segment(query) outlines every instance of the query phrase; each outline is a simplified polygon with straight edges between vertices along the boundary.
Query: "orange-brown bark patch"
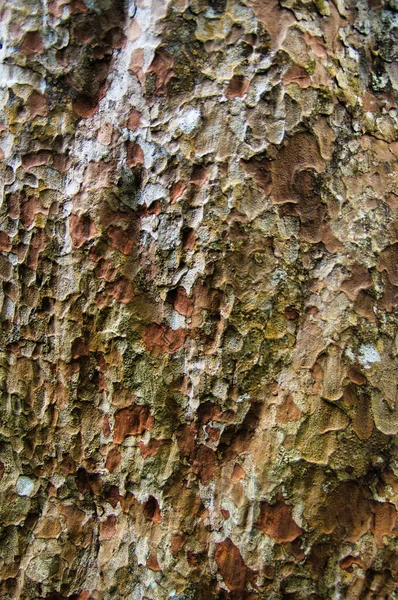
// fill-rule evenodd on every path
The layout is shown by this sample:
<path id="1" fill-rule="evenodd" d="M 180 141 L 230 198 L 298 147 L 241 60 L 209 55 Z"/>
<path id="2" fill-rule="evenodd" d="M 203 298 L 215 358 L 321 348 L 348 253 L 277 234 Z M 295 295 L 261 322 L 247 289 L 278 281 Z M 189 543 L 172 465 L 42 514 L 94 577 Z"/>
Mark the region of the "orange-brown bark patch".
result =
<path id="1" fill-rule="evenodd" d="M 395 506 L 392 504 L 387 502 L 383 503 L 377 502 L 371 502 L 371 510 L 373 514 L 370 528 L 375 538 L 378 547 L 382 548 L 385 544 L 383 540 L 383 536 L 390 536 L 395 526 L 397 518 L 397 512 Z"/>
<path id="2" fill-rule="evenodd" d="M 30 58 L 36 55 L 41 54 L 44 50 L 44 44 L 41 36 L 38 31 L 28 31 L 25 35 L 21 44 L 20 49 L 21 52 Z"/>
<path id="3" fill-rule="evenodd" d="M 144 330 L 142 336 L 144 343 L 147 349 L 155 354 L 158 354 L 164 352 L 171 354 L 179 350 L 184 344 L 187 334 L 185 330 L 181 328 L 175 330 L 164 325 L 160 325 L 153 323 L 155 324 L 148 325 Z"/>
<path id="4" fill-rule="evenodd" d="M 158 572 L 162 570 L 158 562 L 157 556 L 155 553 L 151 553 L 147 560 L 146 561 L 146 566 L 151 570 L 155 572 Z"/>
<path id="5" fill-rule="evenodd" d="M 243 560 L 239 550 L 233 543 L 230 538 L 226 538 L 223 542 L 216 544 L 217 548 L 215 554 L 215 560 L 221 575 L 227 587 L 231 591 L 243 592 L 246 586 L 246 583 L 250 574 L 250 571 Z"/>
<path id="6" fill-rule="evenodd" d="M 109 286 L 109 290 L 113 298 L 118 302 L 123 304 L 127 304 L 131 301 L 134 296 L 134 288 L 131 282 L 125 277 L 120 277 L 117 281 L 113 283 Z"/>
<path id="7" fill-rule="evenodd" d="M 121 444 L 126 437 L 130 435 L 141 435 L 144 431 L 153 429 L 154 420 L 147 406 L 133 405 L 133 406 L 119 410 L 115 415 L 114 443 Z"/>
<path id="8" fill-rule="evenodd" d="M 283 402 L 277 409 L 277 422 L 280 424 L 286 424 L 291 421 L 298 421 L 301 416 L 301 411 L 294 402 L 292 397 L 289 393 L 283 401 Z"/>
<path id="9" fill-rule="evenodd" d="M 373 283 L 367 268 L 363 266 L 358 264 L 354 264 L 351 268 L 351 276 L 342 282 L 341 289 L 347 296 L 351 301 L 355 301 L 357 298 L 360 291 L 364 289 L 368 289 L 372 287 Z"/>
<path id="10" fill-rule="evenodd" d="M 142 149 L 140 145 L 134 142 L 129 142 L 127 149 L 127 156 L 126 160 L 127 164 L 130 168 L 135 168 L 135 167 L 143 165 L 144 161 L 144 154 Z"/>
<path id="11" fill-rule="evenodd" d="M 398 243 L 394 243 L 383 250 L 380 254 L 377 267 L 379 271 L 387 270 L 387 274 L 390 281 L 394 286 L 398 286 Z"/>
<path id="12" fill-rule="evenodd" d="M 120 464 L 121 460 L 121 455 L 118 449 L 116 448 L 112 448 L 108 453 L 105 466 L 107 470 L 111 473 L 113 473 L 117 468 Z"/>
<path id="13" fill-rule="evenodd" d="M 250 80 L 243 76 L 237 75 L 233 76 L 228 85 L 226 92 L 226 98 L 230 99 L 244 96 L 248 90 L 250 84 Z"/>
<path id="14" fill-rule="evenodd" d="M 144 442 L 139 442 L 138 446 L 140 450 L 141 455 L 144 459 L 156 456 L 159 452 L 160 448 L 171 443 L 170 440 L 158 439 L 153 438 L 146 444 L 142 443 Z"/>
<path id="15" fill-rule="evenodd" d="M 291 542 L 297 538 L 302 534 L 302 530 L 292 518 L 292 511 L 290 506 L 286 505 L 281 495 L 279 495 L 276 504 L 271 504 L 267 502 L 262 502 L 260 508 L 260 513 L 257 521 L 254 526 L 259 529 L 276 540 L 278 543 Z"/>
<path id="16" fill-rule="evenodd" d="M 72 240 L 72 244 L 74 248 L 79 248 L 86 242 L 95 237 L 97 233 L 97 229 L 94 223 L 89 215 L 81 215 L 71 214 L 69 218 L 69 232 Z"/>
<path id="17" fill-rule="evenodd" d="M 146 519 L 155 523 L 160 523 L 162 520 L 160 509 L 157 499 L 153 496 L 149 496 L 149 497 L 143 508 L 143 512 Z"/>
<path id="18" fill-rule="evenodd" d="M 216 453 L 210 448 L 202 444 L 197 451 L 193 465 L 193 471 L 198 474 L 201 481 L 206 486 L 212 479 L 215 472 L 217 468 Z"/>
<path id="19" fill-rule="evenodd" d="M 175 433 L 179 449 L 182 456 L 192 459 L 194 456 L 196 445 L 196 441 L 197 429 L 193 425 L 183 424 L 179 428 Z"/>
<path id="20" fill-rule="evenodd" d="M 118 250 L 125 255 L 131 255 L 136 244 L 135 232 L 129 229 L 125 230 L 120 227 L 112 226 L 107 229 L 107 234 L 111 240 L 111 243 L 114 248 Z"/>
<path id="21" fill-rule="evenodd" d="M 112 539 L 116 533 L 116 517 L 115 515 L 111 515 L 106 518 L 106 520 L 100 523 L 100 538 L 101 540 Z"/>
<path id="22" fill-rule="evenodd" d="M 169 294 L 168 299 L 172 304 L 174 309 L 180 314 L 188 317 L 192 315 L 193 309 L 193 302 L 189 297 L 184 287 L 180 286 Z"/>

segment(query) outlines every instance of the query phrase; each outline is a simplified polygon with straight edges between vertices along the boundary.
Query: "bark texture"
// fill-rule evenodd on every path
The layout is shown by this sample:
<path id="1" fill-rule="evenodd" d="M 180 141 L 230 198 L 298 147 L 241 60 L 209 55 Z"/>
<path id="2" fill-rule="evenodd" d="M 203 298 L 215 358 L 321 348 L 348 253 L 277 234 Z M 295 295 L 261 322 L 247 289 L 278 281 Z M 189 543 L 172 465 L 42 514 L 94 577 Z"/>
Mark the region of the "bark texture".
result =
<path id="1" fill-rule="evenodd" d="M 0 218 L 1 395 L 0 414 L 0 599 L 159 600 L 264 599 L 277 600 L 378 599 L 398 598 L 397 494 L 398 490 L 397 317 L 398 293 L 398 65 L 398 6 L 396 0 L 137 0 L 12 0 L 1 7 L 1 95 L 0 151 L 3 191 Z"/>

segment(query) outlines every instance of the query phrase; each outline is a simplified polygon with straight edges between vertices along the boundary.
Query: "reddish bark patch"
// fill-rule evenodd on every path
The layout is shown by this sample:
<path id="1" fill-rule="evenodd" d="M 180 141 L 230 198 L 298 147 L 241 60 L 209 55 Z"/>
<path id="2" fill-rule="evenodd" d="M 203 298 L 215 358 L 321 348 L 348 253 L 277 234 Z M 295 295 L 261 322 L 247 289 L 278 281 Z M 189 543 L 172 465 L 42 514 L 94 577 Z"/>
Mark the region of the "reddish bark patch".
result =
<path id="1" fill-rule="evenodd" d="M 325 246 L 329 253 L 335 253 L 340 252 L 344 250 L 344 246 L 336 236 L 335 236 L 330 227 L 327 223 L 322 223 L 322 238 L 321 240 Z"/>
<path id="2" fill-rule="evenodd" d="M 179 427 L 175 434 L 180 452 L 182 456 L 191 459 L 193 459 L 196 447 L 196 441 L 197 429 L 192 425 L 184 424 Z"/>
<path id="3" fill-rule="evenodd" d="M 371 519 L 371 513 L 368 502 L 365 497 L 364 491 L 357 483 L 348 481 L 340 484 L 333 492 L 329 493 L 325 502 L 320 508 L 312 525 L 318 525 L 322 532 L 336 539 L 343 539 L 350 542 L 355 542 L 365 533 L 369 530 Z"/>
<path id="4" fill-rule="evenodd" d="M 79 116 L 83 118 L 89 118 L 97 112 L 98 108 L 98 99 L 89 97 L 84 95 L 78 95 L 75 99 L 72 104 L 73 111 Z"/>
<path id="5" fill-rule="evenodd" d="M 140 441 L 138 445 L 140 450 L 141 455 L 144 459 L 147 458 L 153 457 L 157 455 L 161 447 L 165 445 L 169 445 L 171 443 L 170 440 L 164 440 L 160 439 L 160 440 L 152 438 L 147 445 Z"/>
<path id="6" fill-rule="evenodd" d="M 209 401 L 201 403 L 198 409 L 198 421 L 202 424 L 206 424 L 210 422 L 210 421 L 232 423 L 236 415 L 232 410 L 227 410 L 223 412 L 220 406 Z"/>
<path id="7" fill-rule="evenodd" d="M 185 535 L 176 533 L 172 537 L 170 546 L 173 557 L 176 557 L 181 549 L 182 549 L 186 541 L 186 537 Z"/>
<path id="8" fill-rule="evenodd" d="M 351 277 L 344 280 L 341 286 L 341 290 L 345 293 L 350 300 L 353 301 L 357 300 L 358 295 L 360 291 L 364 289 L 368 289 L 372 287 L 373 283 L 367 268 L 358 264 L 354 264 L 351 268 Z"/>
<path id="9" fill-rule="evenodd" d="M 73 505 L 61 505 L 60 509 L 60 513 L 63 521 L 68 533 L 68 537 L 72 543 L 75 543 L 81 539 L 82 535 L 82 527 L 83 521 L 85 517 L 85 513 Z"/>
<path id="10" fill-rule="evenodd" d="M 129 66 L 129 70 L 136 74 L 137 78 L 141 81 L 143 77 L 142 68 L 144 64 L 144 53 L 142 48 L 138 48 L 132 52 Z"/>
<path id="11" fill-rule="evenodd" d="M 90 352 L 89 347 L 85 340 L 84 340 L 80 337 L 76 338 L 72 344 L 72 357 L 73 359 L 77 359 L 81 357 L 84 357 L 89 356 Z"/>
<path id="12" fill-rule="evenodd" d="M 397 518 L 397 512 L 395 507 L 393 504 L 386 502 L 387 503 L 371 502 L 371 509 L 373 516 L 370 528 L 375 538 L 378 547 L 381 548 L 385 546 L 383 539 L 384 536 L 389 536 L 394 529 Z"/>
<path id="13" fill-rule="evenodd" d="M 198 474 L 200 478 L 203 485 L 207 485 L 212 479 L 215 472 L 217 468 L 216 455 L 214 451 L 210 448 L 202 444 L 197 451 L 194 463 L 193 464 L 193 471 Z"/>
<path id="14" fill-rule="evenodd" d="M 117 504 L 122 502 L 123 498 L 124 497 L 120 495 L 119 488 L 116 486 L 112 486 L 105 492 L 104 496 L 107 502 L 114 508 L 116 508 Z"/>
<path id="15" fill-rule="evenodd" d="M 27 170 L 33 167 L 47 165 L 50 163 L 52 154 L 51 152 L 47 150 L 31 153 L 22 156 L 22 164 L 23 168 Z"/>
<path id="16" fill-rule="evenodd" d="M 284 312 L 287 320 L 296 321 L 299 319 L 300 314 L 298 310 L 291 306 L 288 307 L 287 306 Z"/>
<path id="17" fill-rule="evenodd" d="M 66 173 L 69 167 L 70 161 L 69 157 L 65 155 L 61 154 L 53 154 L 52 159 L 50 166 L 55 170 L 63 174 Z"/>
<path id="18" fill-rule="evenodd" d="M 226 98 L 230 99 L 243 96 L 246 94 L 250 84 L 250 80 L 243 76 L 234 75 L 230 81 L 228 87 L 226 91 Z"/>
<path id="19" fill-rule="evenodd" d="M 213 420 L 220 421 L 220 416 L 221 418 L 222 412 L 221 407 L 209 401 L 200 404 L 198 411 L 198 421 L 202 424 L 206 424 Z"/>
<path id="20" fill-rule="evenodd" d="M 285 398 L 283 402 L 277 409 L 277 422 L 280 424 L 286 424 L 292 421 L 298 421 L 301 416 L 301 411 L 296 405 L 293 400 L 292 396 L 289 393 Z"/>
<path id="21" fill-rule="evenodd" d="M 367 379 L 365 375 L 362 374 L 357 365 L 353 365 L 349 366 L 347 374 L 351 382 L 352 382 L 357 385 L 364 385 L 367 383 Z"/>
<path id="22" fill-rule="evenodd" d="M 115 282 L 109 286 L 109 290 L 113 298 L 118 302 L 123 304 L 127 304 L 131 301 L 134 296 L 134 289 L 132 283 L 125 277 L 121 277 Z"/>
<path id="23" fill-rule="evenodd" d="M 101 259 L 94 271 L 96 276 L 100 279 L 103 279 L 108 282 L 114 281 L 118 273 L 118 268 L 114 266 L 112 262 L 104 259 L 104 260 Z"/>
<path id="24" fill-rule="evenodd" d="M 183 250 L 191 250 L 195 247 L 196 235 L 194 229 L 190 228 L 185 228 L 182 232 L 182 242 Z"/>
<path id="25" fill-rule="evenodd" d="M 283 85 L 287 85 L 291 83 L 295 83 L 302 88 L 306 88 L 310 86 L 311 82 L 310 76 L 308 74 L 305 69 L 296 65 L 294 65 L 288 69 L 288 70 L 282 78 Z"/>
<path id="26" fill-rule="evenodd" d="M 390 313 L 394 308 L 398 307 L 398 286 L 392 285 L 389 280 L 385 274 L 383 274 L 384 290 L 383 297 L 380 304 L 386 311 Z"/>
<path id="27" fill-rule="evenodd" d="M 173 74 L 172 68 L 174 63 L 173 58 L 164 50 L 157 50 L 155 54 L 154 58 L 147 72 L 154 72 L 156 77 L 156 91 L 164 91 L 167 83 Z"/>
<path id="28" fill-rule="evenodd" d="M 398 286 L 398 242 L 389 246 L 384 250 L 380 254 L 377 267 L 379 271 L 386 270 L 389 280 L 393 286 Z"/>
<path id="29" fill-rule="evenodd" d="M 205 184 L 208 178 L 208 173 L 206 168 L 198 166 L 195 166 L 192 173 L 191 177 L 190 182 L 191 183 L 200 188 Z"/>
<path id="30" fill-rule="evenodd" d="M 0 231 L 0 251 L 4 252 L 8 252 L 12 249 L 12 244 L 7 233 L 4 231 Z"/>
<path id="31" fill-rule="evenodd" d="M 28 31 L 25 35 L 21 44 L 20 48 L 20 52 L 24 54 L 28 57 L 32 57 L 36 55 L 41 54 L 44 50 L 44 46 L 43 41 L 39 32 L 35 31 Z"/>
<path id="32" fill-rule="evenodd" d="M 129 492 L 127 492 L 125 497 L 121 497 L 120 502 L 123 512 L 132 514 L 131 513 L 131 509 L 135 506 L 135 499 L 134 495 Z"/>
<path id="33" fill-rule="evenodd" d="M 311 168 L 301 170 L 294 174 L 293 183 L 293 188 L 296 194 L 297 202 L 297 211 L 300 216 L 301 225 L 300 234 L 301 238 L 311 243 L 317 243 L 321 241 L 323 233 L 322 227 L 322 223 L 325 212 L 325 209 L 322 204 L 319 196 L 315 191 L 315 170 Z"/>
<path id="34" fill-rule="evenodd" d="M 40 230 L 33 234 L 31 241 L 27 258 L 26 262 L 29 268 L 33 270 L 37 270 L 38 264 L 39 256 L 46 246 L 47 240 L 46 234 L 44 230 Z"/>
<path id="35" fill-rule="evenodd" d="M 161 201 L 160 200 L 156 200 L 150 204 L 148 208 L 148 214 L 151 214 L 158 215 L 161 213 L 162 209 Z"/>
<path id="36" fill-rule="evenodd" d="M 86 242 L 95 237 L 97 233 L 97 229 L 94 223 L 89 215 L 81 215 L 71 214 L 69 218 L 69 230 L 72 241 L 73 248 L 79 248 Z"/>
<path id="37" fill-rule="evenodd" d="M 171 291 L 168 295 L 168 301 L 172 304 L 174 309 L 180 314 L 188 317 L 192 315 L 193 309 L 193 302 L 188 296 L 185 288 L 180 286 L 176 289 Z"/>
<path id="38" fill-rule="evenodd" d="M 57 538 L 61 531 L 61 527 L 58 519 L 50 518 L 44 518 L 39 525 L 38 529 L 36 532 L 36 538 L 51 539 Z"/>
<path id="39" fill-rule="evenodd" d="M 250 571 L 243 560 L 239 550 L 233 543 L 230 538 L 226 538 L 223 542 L 216 544 L 217 548 L 215 554 L 215 559 L 220 573 L 227 587 L 231 591 L 243 592 L 246 586 L 246 583 L 250 575 Z"/>
<path id="40" fill-rule="evenodd" d="M 101 540 L 112 539 L 116 533 L 116 516 L 114 515 L 109 515 L 106 520 L 100 523 L 100 538 Z"/>
<path id="41" fill-rule="evenodd" d="M 29 97 L 27 101 L 27 107 L 29 111 L 29 117 L 33 119 L 34 117 L 39 116 L 47 116 L 48 112 L 48 106 L 46 97 L 38 92 L 34 91 Z"/>
<path id="42" fill-rule="evenodd" d="M 114 248 L 118 250 L 125 255 L 131 255 L 135 246 L 135 239 L 134 232 L 129 229 L 125 230 L 119 227 L 112 226 L 107 230 L 107 234 L 111 240 L 111 243 Z"/>
<path id="43" fill-rule="evenodd" d="M 174 204 L 179 197 L 181 197 L 187 187 L 185 183 L 181 181 L 178 181 L 171 186 L 170 193 L 170 199 L 172 204 Z"/>
<path id="44" fill-rule="evenodd" d="M 312 181 L 311 172 L 321 172 L 325 167 L 325 162 L 320 155 L 317 141 L 315 137 L 305 133 L 299 133 L 289 139 L 286 144 L 279 152 L 275 161 L 269 164 L 269 168 L 272 172 L 273 187 L 272 192 L 273 201 L 277 204 L 289 203 L 290 202 L 303 205 L 301 209 L 310 212 L 312 203 Z M 318 215 L 310 214 L 307 216 L 318 221 Z M 311 195 L 307 196 L 310 190 Z M 317 204 L 321 202 L 318 199 Z"/>
<path id="45" fill-rule="evenodd" d="M 361 569 L 365 570 L 366 568 L 364 563 L 360 557 L 355 557 L 351 555 L 345 557 L 339 561 L 340 567 L 344 570 L 351 572 L 353 571 L 352 566 L 353 564 L 358 565 Z"/>
<path id="46" fill-rule="evenodd" d="M 243 468 L 237 463 L 235 463 L 231 477 L 231 481 L 234 483 L 238 482 L 245 477 L 245 472 Z"/>
<path id="47" fill-rule="evenodd" d="M 364 95 L 363 100 L 363 110 L 367 112 L 380 112 L 380 105 L 378 100 L 374 95 L 367 91 Z"/>
<path id="48" fill-rule="evenodd" d="M 16 211 L 18 211 L 18 216 L 20 212 L 20 214 L 22 225 L 25 227 L 30 227 L 35 219 L 36 214 L 43 211 L 40 200 L 37 196 L 29 196 L 22 200 L 20 206 L 15 206 Z"/>
<path id="49" fill-rule="evenodd" d="M 112 432 L 110 424 L 109 416 L 107 413 L 104 417 L 102 430 L 105 437 L 109 437 L 110 436 Z"/>
<path id="50" fill-rule="evenodd" d="M 260 513 L 257 521 L 254 526 L 273 538 L 279 543 L 291 542 L 301 535 L 302 530 L 293 519 L 291 513 L 291 507 L 286 505 L 281 495 L 279 495 L 275 504 L 270 504 L 267 502 L 262 502 L 260 508 Z"/>
<path id="51" fill-rule="evenodd" d="M 155 354 L 158 354 L 164 352 L 171 354 L 179 350 L 184 344 L 187 334 L 185 330 L 181 328 L 174 330 L 171 328 L 164 325 L 153 324 L 146 326 L 142 335 L 144 343 L 147 349 Z"/>
<path id="52" fill-rule="evenodd" d="M 121 460 L 121 455 L 118 449 L 116 448 L 112 448 L 108 453 L 105 466 L 107 470 L 111 473 L 113 473 L 117 468 L 120 464 Z"/>
<path id="53" fill-rule="evenodd" d="M 133 142 L 129 142 L 127 148 L 127 156 L 126 160 L 127 164 L 130 168 L 134 168 L 138 166 L 142 166 L 144 162 L 144 154 L 142 149 L 139 144 Z"/>
<path id="54" fill-rule="evenodd" d="M 269 161 L 265 159 L 261 160 L 257 159 L 252 159 L 248 161 L 241 160 L 241 164 L 245 169 L 249 176 L 253 177 L 259 187 L 264 191 L 267 196 L 271 193 L 272 187 L 272 178 L 269 166 Z"/>
<path id="55" fill-rule="evenodd" d="M 69 0 L 53 0 L 48 3 L 48 10 L 49 14 L 58 18 L 62 16 L 63 11 L 63 7 L 69 4 Z"/>
<path id="56" fill-rule="evenodd" d="M 356 313 L 360 316 L 365 318 L 374 324 L 376 322 L 376 318 L 374 310 L 374 300 L 371 295 L 361 290 L 358 295 L 357 299 L 354 305 L 354 309 Z"/>
<path id="57" fill-rule="evenodd" d="M 158 572 L 162 570 L 158 562 L 157 556 L 155 553 L 151 553 L 151 554 L 146 561 L 146 566 L 151 570 L 155 572 Z"/>
<path id="58" fill-rule="evenodd" d="M 157 200 L 153 202 L 148 206 L 145 204 L 141 205 L 137 210 L 136 214 L 141 218 L 146 217 L 151 214 L 159 215 L 161 213 L 162 209 L 161 200 Z"/>
<path id="59" fill-rule="evenodd" d="M 131 130 L 134 130 L 140 126 L 141 122 L 141 114 L 138 110 L 134 109 L 133 109 L 130 114 L 127 123 L 127 128 Z"/>
<path id="60" fill-rule="evenodd" d="M 88 473 L 84 467 L 80 467 L 76 473 L 76 484 L 79 490 L 82 494 L 89 493 L 97 496 L 101 494 L 102 488 L 102 481 L 100 477 L 97 473 Z"/>
<path id="61" fill-rule="evenodd" d="M 157 499 L 150 495 L 147 501 L 144 506 L 143 512 L 146 519 L 155 523 L 160 523 L 162 520 L 160 509 Z"/>
<path id="62" fill-rule="evenodd" d="M 76 469 L 76 464 L 74 460 L 69 456 L 65 454 L 63 455 L 63 459 L 59 464 L 59 469 L 60 473 L 66 477 L 68 475 L 75 473 Z"/>
<path id="63" fill-rule="evenodd" d="M 154 420 L 147 406 L 133 405 L 133 406 L 119 410 L 115 415 L 114 443 L 121 444 L 128 435 L 141 435 L 144 431 L 153 429 Z"/>
<path id="64" fill-rule="evenodd" d="M 212 427 L 208 425 L 205 430 L 210 440 L 215 443 L 216 442 L 217 442 L 220 437 L 221 432 L 220 429 L 213 427 Z"/>

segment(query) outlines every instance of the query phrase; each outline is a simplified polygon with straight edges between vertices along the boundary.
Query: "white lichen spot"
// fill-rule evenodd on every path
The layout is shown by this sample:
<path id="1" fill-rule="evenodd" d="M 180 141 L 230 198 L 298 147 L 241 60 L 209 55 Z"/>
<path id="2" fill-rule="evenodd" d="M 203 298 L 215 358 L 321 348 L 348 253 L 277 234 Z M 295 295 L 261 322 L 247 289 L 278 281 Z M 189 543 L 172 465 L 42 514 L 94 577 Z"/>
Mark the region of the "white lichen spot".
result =
<path id="1" fill-rule="evenodd" d="M 382 361 L 377 349 L 373 346 L 364 344 L 360 346 L 360 352 L 358 357 L 359 363 L 367 369 L 370 369 L 374 363 Z"/>
<path id="2" fill-rule="evenodd" d="M 140 195 L 139 204 L 146 204 L 146 206 L 150 206 L 152 202 L 165 198 L 167 194 L 165 187 L 159 184 L 147 184 L 146 186 Z"/>
<path id="3" fill-rule="evenodd" d="M 33 480 L 26 476 L 20 476 L 17 481 L 16 485 L 16 489 L 19 496 L 30 496 L 33 492 L 34 488 L 34 484 Z"/>
<path id="4" fill-rule="evenodd" d="M 192 133 L 199 125 L 201 121 L 201 115 L 199 110 L 195 108 L 190 108 L 177 119 L 178 127 L 183 133 L 188 134 Z"/>

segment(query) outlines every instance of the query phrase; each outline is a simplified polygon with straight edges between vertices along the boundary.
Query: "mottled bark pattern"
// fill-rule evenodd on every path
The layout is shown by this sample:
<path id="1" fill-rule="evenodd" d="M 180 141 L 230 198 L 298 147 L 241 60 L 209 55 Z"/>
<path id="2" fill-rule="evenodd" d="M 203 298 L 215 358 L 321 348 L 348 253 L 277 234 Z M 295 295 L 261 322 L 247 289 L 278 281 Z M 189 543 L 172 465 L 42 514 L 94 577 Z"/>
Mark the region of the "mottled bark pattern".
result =
<path id="1" fill-rule="evenodd" d="M 398 251 L 398 3 L 394 0 L 213 0 L 11 0 L 1 6 L 1 94 L 0 147 L 2 195 L 0 229 L 1 390 L 0 423 L 0 599 L 152 600 L 177 599 L 364 600 L 398 598 L 397 508 Z"/>

